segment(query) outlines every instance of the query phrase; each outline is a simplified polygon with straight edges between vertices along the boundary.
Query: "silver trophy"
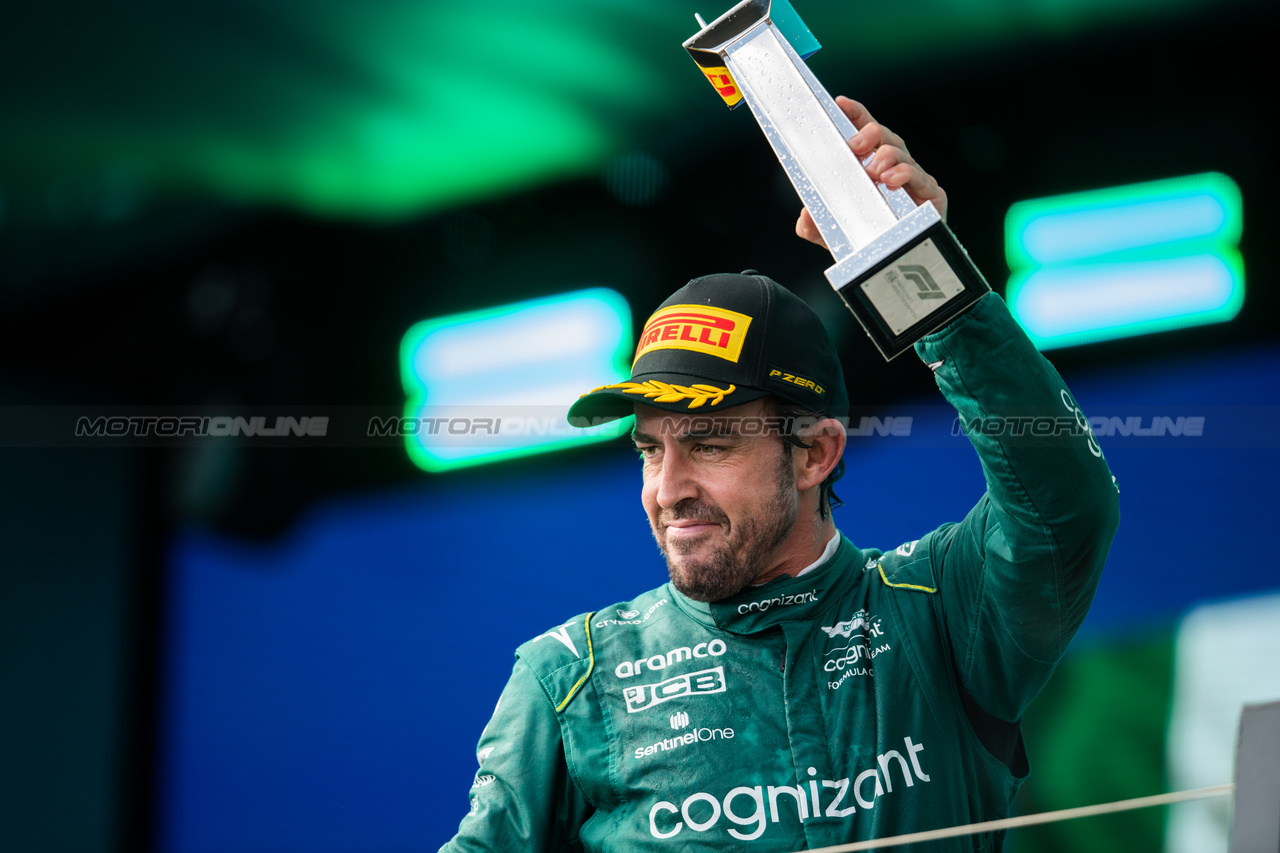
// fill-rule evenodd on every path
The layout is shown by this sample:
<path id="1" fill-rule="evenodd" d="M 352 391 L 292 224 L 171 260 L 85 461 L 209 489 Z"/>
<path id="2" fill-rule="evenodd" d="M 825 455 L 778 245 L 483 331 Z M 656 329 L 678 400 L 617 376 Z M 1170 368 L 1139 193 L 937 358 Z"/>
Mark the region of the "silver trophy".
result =
<path id="1" fill-rule="evenodd" d="M 991 289 L 931 203 L 916 205 L 904 190 L 893 190 L 872 181 L 846 141 L 857 131 L 803 61 L 819 46 L 786 0 L 745 0 L 709 24 L 698 18 L 701 30 L 683 45 L 730 108 L 746 101 L 836 260 L 824 274 L 888 361 L 925 335 L 940 328 Z"/>

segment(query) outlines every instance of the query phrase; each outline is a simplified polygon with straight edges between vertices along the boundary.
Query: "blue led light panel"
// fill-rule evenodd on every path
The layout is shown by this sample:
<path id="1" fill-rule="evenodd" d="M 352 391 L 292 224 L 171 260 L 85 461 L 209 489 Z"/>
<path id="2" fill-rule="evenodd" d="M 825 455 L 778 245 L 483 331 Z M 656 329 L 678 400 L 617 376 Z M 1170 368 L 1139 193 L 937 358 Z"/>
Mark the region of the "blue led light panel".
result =
<path id="1" fill-rule="evenodd" d="M 1230 320 L 1238 314 L 1244 302 L 1244 269 L 1237 246 L 1242 232 L 1242 198 L 1237 186 L 1227 175 L 1209 173 L 1198 175 L 1020 202 L 1012 206 L 1006 218 L 1006 254 L 1012 273 L 1005 295 L 1012 311 L 1039 349 L 1069 346 Z"/>
<path id="2" fill-rule="evenodd" d="M 1219 254 L 1203 254 L 1110 264 L 1048 266 L 1012 276 L 1006 294 L 1012 312 L 1039 350 L 1064 347 L 1229 320 L 1239 312 L 1243 299 L 1243 266 L 1238 253 L 1232 250 Z"/>
<path id="3" fill-rule="evenodd" d="M 582 394 L 597 386 L 627 380 L 632 352 L 630 313 L 625 297 L 609 289 L 598 288 L 422 321 L 408 330 L 401 342 L 401 377 L 408 398 L 401 427 L 409 455 L 418 466 L 433 472 L 492 462 L 604 440 L 623 434 L 629 427 L 625 419 L 584 430 L 567 425 L 567 408 Z"/>
<path id="4" fill-rule="evenodd" d="M 1088 260 L 1126 251 L 1146 252 L 1186 242 L 1234 246 L 1239 242 L 1242 225 L 1242 199 L 1238 187 L 1228 176 L 1216 172 L 1018 202 L 1011 206 L 1006 218 L 1006 255 L 1011 270 Z"/>

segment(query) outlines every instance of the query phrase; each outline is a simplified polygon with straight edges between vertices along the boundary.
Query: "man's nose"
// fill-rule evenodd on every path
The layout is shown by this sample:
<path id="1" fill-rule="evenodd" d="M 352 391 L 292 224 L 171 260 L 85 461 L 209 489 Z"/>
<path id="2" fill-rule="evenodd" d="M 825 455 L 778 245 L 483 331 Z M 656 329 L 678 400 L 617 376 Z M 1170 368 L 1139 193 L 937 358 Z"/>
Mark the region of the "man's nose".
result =
<path id="1" fill-rule="evenodd" d="M 671 509 L 686 499 L 696 499 L 699 495 L 699 489 L 691 462 L 680 453 L 678 448 L 674 448 L 665 454 L 658 475 L 656 498 L 658 505 L 664 509 Z"/>

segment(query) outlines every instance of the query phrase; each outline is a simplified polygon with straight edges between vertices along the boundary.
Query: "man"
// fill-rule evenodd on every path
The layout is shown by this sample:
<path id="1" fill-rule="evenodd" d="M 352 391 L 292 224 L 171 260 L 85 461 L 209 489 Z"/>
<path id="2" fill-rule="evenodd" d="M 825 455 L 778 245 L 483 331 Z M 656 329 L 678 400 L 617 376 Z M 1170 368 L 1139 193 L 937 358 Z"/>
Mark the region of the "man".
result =
<path id="1" fill-rule="evenodd" d="M 480 741 L 471 812 L 445 850 L 798 850 L 1004 817 L 1027 770 L 1018 721 L 1085 617 L 1118 520 L 1114 481 L 1070 393 L 992 294 L 915 347 L 965 424 L 993 425 L 1019 418 L 1072 427 L 1051 440 L 1031 439 L 1024 430 L 970 429 L 989 487 L 969 515 L 888 552 L 859 548 L 839 534 L 831 517 L 832 485 L 841 472 L 847 398 L 840 365 L 815 314 L 796 297 L 766 277 L 750 272 L 697 278 L 668 299 L 645 325 L 630 381 L 593 389 L 570 408 L 570 419 L 581 424 L 633 414 L 643 473 L 642 503 L 669 569 L 670 583 L 623 603 L 573 618 L 520 647 L 513 674 Z M 901 143 L 852 100 L 837 100 L 860 131 L 850 143 L 873 177 L 945 209 L 945 196 Z M 959 839 L 927 849 L 973 850 L 974 839 Z M 812 221 L 803 213 L 796 230 L 816 242 Z M 861 483 L 863 494 L 906 484 Z M 987 835 L 978 843 L 997 850 L 1003 836 Z"/>

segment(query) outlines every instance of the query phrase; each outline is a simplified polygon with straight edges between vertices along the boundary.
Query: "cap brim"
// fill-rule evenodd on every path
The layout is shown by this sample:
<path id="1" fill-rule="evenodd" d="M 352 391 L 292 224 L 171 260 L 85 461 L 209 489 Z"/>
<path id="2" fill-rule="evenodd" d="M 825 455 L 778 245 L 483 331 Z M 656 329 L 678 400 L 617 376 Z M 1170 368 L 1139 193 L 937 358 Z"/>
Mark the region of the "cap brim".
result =
<path id="1" fill-rule="evenodd" d="M 685 414 L 711 414 L 765 397 L 771 392 L 753 388 L 713 382 L 687 374 L 648 374 L 625 382 L 599 387 L 581 396 L 568 410 L 568 421 L 574 427 L 590 427 L 632 415 L 637 403 L 666 411 Z"/>

